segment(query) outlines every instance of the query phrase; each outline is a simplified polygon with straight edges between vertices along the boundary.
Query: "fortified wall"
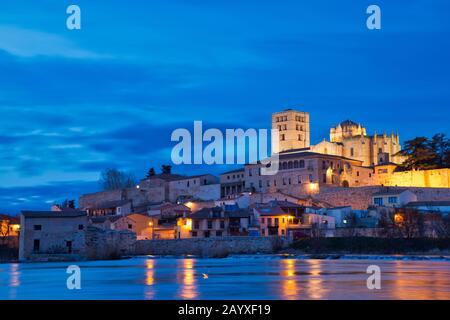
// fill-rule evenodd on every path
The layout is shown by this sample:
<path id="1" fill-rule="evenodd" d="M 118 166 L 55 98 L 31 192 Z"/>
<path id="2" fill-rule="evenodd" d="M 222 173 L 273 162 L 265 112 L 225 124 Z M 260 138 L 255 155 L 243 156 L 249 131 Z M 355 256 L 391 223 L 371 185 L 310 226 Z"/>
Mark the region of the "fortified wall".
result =
<path id="1" fill-rule="evenodd" d="M 402 187 L 390 187 L 370 186 L 368 187 L 347 188 L 339 187 L 320 188 L 320 193 L 313 195 L 314 199 L 328 203 L 333 206 L 347 206 L 352 203 L 352 209 L 357 210 L 366 210 L 371 203 L 373 194 L 379 191 L 384 191 L 388 188 L 391 190 L 402 190 L 407 189 L 416 194 L 418 201 L 425 201 L 448 200 L 450 199 L 450 188 L 432 188 L 410 187 L 406 188 Z"/>
<path id="2" fill-rule="evenodd" d="M 182 239 L 160 240 L 141 240 L 136 242 L 135 252 L 139 255 L 186 255 L 188 254 L 209 257 L 221 257 L 230 254 L 245 254 L 268 253 L 272 253 L 279 249 L 287 246 L 287 241 L 277 237 L 218 237 L 214 238 L 192 238 Z"/>

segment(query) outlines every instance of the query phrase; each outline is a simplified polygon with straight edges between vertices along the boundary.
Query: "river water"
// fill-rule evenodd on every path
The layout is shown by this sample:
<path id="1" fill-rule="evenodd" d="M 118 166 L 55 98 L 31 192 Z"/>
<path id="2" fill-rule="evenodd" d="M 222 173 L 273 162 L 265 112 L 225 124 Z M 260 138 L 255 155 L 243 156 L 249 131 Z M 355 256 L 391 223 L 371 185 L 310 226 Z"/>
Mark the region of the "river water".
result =
<path id="1" fill-rule="evenodd" d="M 446 259 L 416 261 L 403 257 L 385 259 L 369 258 L 329 260 L 305 259 L 300 257 L 278 256 L 234 256 L 222 259 L 173 258 L 163 257 L 137 257 L 125 260 L 105 261 L 90 261 L 77 263 L 81 271 L 81 290 L 68 290 L 66 282 L 69 275 L 65 272 L 70 263 L 48 263 L 0 264 L 0 299 L 265 299 L 450 299 L 450 261 Z M 369 290 L 365 282 L 369 276 L 366 272 L 369 265 L 378 265 L 381 270 L 381 289 Z"/>

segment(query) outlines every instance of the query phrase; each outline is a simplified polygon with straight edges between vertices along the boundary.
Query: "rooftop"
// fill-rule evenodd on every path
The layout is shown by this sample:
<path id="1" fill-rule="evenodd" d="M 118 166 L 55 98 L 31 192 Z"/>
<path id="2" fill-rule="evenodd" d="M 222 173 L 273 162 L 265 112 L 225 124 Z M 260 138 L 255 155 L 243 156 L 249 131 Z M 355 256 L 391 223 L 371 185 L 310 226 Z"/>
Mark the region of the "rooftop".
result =
<path id="1" fill-rule="evenodd" d="M 427 206 L 425 207 L 442 206 L 450 206 L 450 201 L 443 200 L 439 201 L 417 201 L 409 202 L 406 206 L 410 207 Z"/>
<path id="2" fill-rule="evenodd" d="M 84 211 L 66 211 L 68 212 L 60 211 L 22 211 L 22 215 L 25 217 L 30 218 L 71 218 L 78 217 L 87 216 L 87 213 Z"/>

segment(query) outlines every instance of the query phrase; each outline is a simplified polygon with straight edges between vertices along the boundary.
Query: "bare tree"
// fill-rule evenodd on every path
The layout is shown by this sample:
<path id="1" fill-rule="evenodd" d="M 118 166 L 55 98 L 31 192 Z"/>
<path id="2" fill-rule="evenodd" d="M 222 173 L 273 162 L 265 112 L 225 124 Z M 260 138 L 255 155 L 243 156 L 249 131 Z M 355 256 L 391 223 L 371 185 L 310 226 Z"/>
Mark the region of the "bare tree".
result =
<path id="1" fill-rule="evenodd" d="M 115 190 L 127 188 L 130 188 L 136 185 L 136 180 L 134 176 L 130 173 L 125 172 L 114 169 L 107 169 L 101 173 L 100 182 L 104 190 Z"/>

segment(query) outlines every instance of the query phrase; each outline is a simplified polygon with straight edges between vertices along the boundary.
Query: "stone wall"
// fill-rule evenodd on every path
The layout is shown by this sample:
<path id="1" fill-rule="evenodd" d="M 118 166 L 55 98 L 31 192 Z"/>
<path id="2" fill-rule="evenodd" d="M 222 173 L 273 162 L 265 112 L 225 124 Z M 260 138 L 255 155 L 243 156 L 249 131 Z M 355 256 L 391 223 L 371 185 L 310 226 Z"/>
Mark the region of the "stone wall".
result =
<path id="1" fill-rule="evenodd" d="M 105 230 L 94 227 L 88 227 L 86 233 L 86 248 L 87 258 L 92 260 L 111 259 L 119 258 L 120 256 L 131 255 L 135 253 L 136 235 L 134 232 L 127 231 Z"/>
<path id="2" fill-rule="evenodd" d="M 316 199 L 330 204 L 333 206 L 344 206 L 351 205 L 353 210 L 366 210 L 371 203 L 372 199 L 372 194 L 382 190 L 386 190 L 386 187 L 375 186 L 365 187 L 347 188 L 337 187 L 321 188 L 320 193 L 313 196 Z M 407 189 L 416 194 L 418 202 L 419 201 L 450 200 L 450 188 L 427 188 L 411 187 L 407 188 L 395 187 L 389 187 L 390 190 L 402 189 L 401 190 Z"/>
<path id="3" fill-rule="evenodd" d="M 226 256 L 228 254 L 244 254 L 267 253 L 272 253 L 278 249 L 287 246 L 287 241 L 277 237 L 218 237 L 214 238 L 194 238 L 184 239 L 162 240 L 141 240 L 136 242 L 136 254 L 141 255 L 184 255 L 188 254 L 212 257 Z"/>

